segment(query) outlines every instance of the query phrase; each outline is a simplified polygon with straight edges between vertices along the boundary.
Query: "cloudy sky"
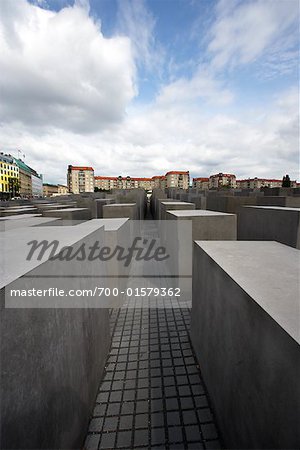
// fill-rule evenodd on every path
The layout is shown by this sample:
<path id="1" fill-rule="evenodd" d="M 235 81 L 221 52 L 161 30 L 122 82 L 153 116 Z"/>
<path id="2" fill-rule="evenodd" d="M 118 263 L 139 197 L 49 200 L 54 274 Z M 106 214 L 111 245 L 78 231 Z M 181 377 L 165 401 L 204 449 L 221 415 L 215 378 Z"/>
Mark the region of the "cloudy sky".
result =
<path id="1" fill-rule="evenodd" d="M 299 178 L 299 132 L 298 51 L 299 1 L 294 0 L 77 0 L 0 0 L 0 150 L 18 155 L 17 149 L 21 149 L 27 163 L 44 175 L 44 181 L 66 183 L 67 164 L 92 165 L 97 175 L 151 176 L 171 170 L 190 170 L 192 176 L 208 176 L 219 171 L 235 173 L 239 177 L 279 177 L 288 172 L 293 179 Z"/>

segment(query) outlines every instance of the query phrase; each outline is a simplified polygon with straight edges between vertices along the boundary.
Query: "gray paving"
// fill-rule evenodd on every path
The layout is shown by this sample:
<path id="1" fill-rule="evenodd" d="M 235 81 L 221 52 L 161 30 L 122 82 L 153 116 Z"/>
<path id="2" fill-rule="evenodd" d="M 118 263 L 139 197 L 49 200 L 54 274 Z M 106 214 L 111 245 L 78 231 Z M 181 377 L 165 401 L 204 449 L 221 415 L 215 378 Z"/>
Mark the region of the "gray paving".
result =
<path id="1" fill-rule="evenodd" d="M 111 311 L 112 345 L 106 364 L 105 374 L 100 386 L 84 447 L 88 450 L 101 449 L 199 449 L 222 448 L 221 439 L 218 433 L 207 393 L 195 358 L 190 339 L 190 309 L 186 307 L 152 307 L 153 303 L 148 303 L 146 307 L 127 307 Z"/>

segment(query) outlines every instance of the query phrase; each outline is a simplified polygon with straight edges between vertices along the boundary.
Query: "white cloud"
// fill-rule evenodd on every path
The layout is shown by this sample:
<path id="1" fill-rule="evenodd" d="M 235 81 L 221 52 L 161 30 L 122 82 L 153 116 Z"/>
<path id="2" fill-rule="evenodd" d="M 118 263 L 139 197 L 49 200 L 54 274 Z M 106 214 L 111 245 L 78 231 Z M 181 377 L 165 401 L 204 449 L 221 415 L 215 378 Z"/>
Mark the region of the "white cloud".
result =
<path id="1" fill-rule="evenodd" d="M 30 133 L 24 128 L 19 128 L 17 134 L 15 127 L 6 126 L 2 131 L 4 150 L 11 151 L 18 147 L 25 151 L 27 162 L 44 174 L 48 182 L 66 182 L 66 170 L 68 164 L 88 164 L 93 166 L 98 175 L 117 175 L 148 176 L 164 173 L 168 170 L 177 169 L 190 170 L 193 176 L 206 176 L 219 171 L 236 173 L 238 177 L 260 176 L 281 178 L 287 172 L 294 179 L 298 177 L 298 147 L 299 131 L 297 121 L 298 111 L 296 88 L 283 93 L 270 104 L 267 110 L 258 110 L 254 109 L 244 116 L 234 116 L 219 114 L 209 117 L 196 107 L 192 108 L 180 103 L 162 107 L 156 104 L 144 109 L 132 110 L 122 124 L 115 124 L 113 130 L 107 130 L 87 136 L 79 135 L 63 130 L 55 130 L 41 138 Z"/>
<path id="2" fill-rule="evenodd" d="M 162 87 L 157 99 L 158 104 L 163 105 L 169 105 L 173 103 L 183 103 L 181 102 L 193 103 L 202 100 L 209 104 L 220 105 L 225 105 L 231 103 L 234 97 L 233 92 L 223 86 L 221 82 L 217 81 L 210 72 L 203 67 L 200 67 L 190 79 L 185 78 L 181 78 L 174 81 L 173 82 Z"/>
<path id="3" fill-rule="evenodd" d="M 101 32 L 99 23 L 95 23 L 88 15 L 88 1 L 77 2 L 73 7 L 67 7 L 56 13 L 22 1 L 1 0 L 0 5 L 0 50 L 1 54 L 0 67 L 0 122 L 21 122 L 30 126 L 43 126 L 70 129 L 76 132 L 88 132 L 96 130 L 123 119 L 127 105 L 135 95 L 135 68 L 129 39 L 125 37 L 104 38 Z"/>
<path id="4" fill-rule="evenodd" d="M 67 7 L 56 13 L 29 4 L 24 1 L 0 0 L 1 15 L 0 46 L 2 57 L 0 64 L 0 87 L 3 92 L 0 105 L 1 151 L 16 153 L 18 147 L 26 154 L 26 162 L 45 176 L 45 181 L 65 183 L 67 164 L 92 165 L 98 175 L 115 175 L 150 176 L 174 169 L 190 170 L 194 176 L 206 176 L 218 171 L 235 173 L 240 177 L 256 176 L 279 177 L 288 172 L 292 178 L 298 177 L 298 92 L 296 88 L 282 93 L 262 107 L 242 108 L 239 114 L 234 112 L 233 94 L 210 68 L 202 66 L 189 78 L 179 78 L 163 86 L 154 101 L 145 106 L 133 106 L 129 104 L 135 93 L 135 61 L 141 61 L 152 70 L 155 55 L 154 22 L 142 2 L 120 4 L 130 37 L 104 38 L 99 25 L 88 16 L 88 2 L 81 0 L 81 6 Z M 256 16 L 265 3 L 255 2 L 251 14 L 249 4 L 231 0 L 230 18 L 226 0 L 218 4 L 218 20 L 213 31 L 214 55 L 219 64 L 236 64 L 257 58 L 273 40 L 275 31 L 265 35 L 260 31 L 261 21 Z M 251 24 L 257 20 L 258 35 L 265 38 L 246 42 L 250 31 L 239 23 L 244 18 L 244 26 Z M 273 30 L 267 12 L 265 16 L 267 30 Z M 283 23 L 290 23 L 289 13 L 283 14 Z M 277 41 L 274 52 L 282 48 Z M 225 41 L 223 45 L 220 36 L 222 29 Z M 142 25 L 135 30 L 139 17 Z M 237 19 L 237 24 L 232 24 L 232 15 Z"/>
<path id="5" fill-rule="evenodd" d="M 119 0 L 118 5 L 118 27 L 119 31 L 129 37 L 133 46 L 133 50 L 136 61 L 139 66 L 143 65 L 146 70 L 159 72 L 164 60 L 164 52 L 162 46 L 155 40 L 155 19 L 148 9 L 144 0 Z"/>
<path id="6" fill-rule="evenodd" d="M 299 5 L 298 1 L 292 0 L 265 0 L 245 1 L 239 2 L 236 0 L 227 1 L 221 0 L 217 6 L 217 17 L 215 22 L 210 31 L 210 42 L 208 46 L 208 51 L 213 55 L 212 64 L 217 70 L 227 65 L 232 67 L 253 62 L 263 55 L 266 50 L 277 43 L 278 39 L 281 39 L 281 51 L 287 51 L 289 43 L 285 42 L 286 34 L 292 26 L 297 27 L 299 19 Z M 294 39 L 293 44 L 297 43 L 297 32 L 294 28 Z"/>

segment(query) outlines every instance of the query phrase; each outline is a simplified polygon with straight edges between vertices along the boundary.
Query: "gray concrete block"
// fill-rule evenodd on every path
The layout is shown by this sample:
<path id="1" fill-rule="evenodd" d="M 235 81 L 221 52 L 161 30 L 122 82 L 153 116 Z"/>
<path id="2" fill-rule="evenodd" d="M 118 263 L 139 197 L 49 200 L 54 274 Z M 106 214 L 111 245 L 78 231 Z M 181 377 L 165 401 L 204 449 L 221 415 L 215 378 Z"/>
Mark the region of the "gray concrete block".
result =
<path id="1" fill-rule="evenodd" d="M 232 449 L 293 449 L 300 448 L 300 430 L 299 426 L 300 398 L 299 296 L 299 251 L 278 243 L 270 242 L 197 241 L 194 245 L 193 272 L 193 292 L 191 338 L 226 447 Z"/>
<path id="2" fill-rule="evenodd" d="M 0 215 L 2 217 L 14 215 L 27 214 L 33 214 L 38 212 L 36 207 L 22 207 L 18 208 L 9 208 L 1 210 Z"/>
<path id="3" fill-rule="evenodd" d="M 257 199 L 257 205 L 260 206 L 278 206 L 283 207 L 300 208 L 300 197 L 292 196 L 262 196 L 258 198 Z"/>
<path id="4" fill-rule="evenodd" d="M 188 220 L 192 222 L 192 240 L 236 240 L 237 236 L 237 220 L 236 215 L 204 210 L 184 210 L 176 211 L 167 211 L 167 220 L 173 220 L 182 221 Z"/>
<path id="5" fill-rule="evenodd" d="M 65 208 L 63 209 L 56 209 L 46 210 L 42 213 L 44 217 L 56 217 L 61 219 L 67 222 L 68 221 L 79 221 L 90 220 L 91 218 L 91 213 L 89 209 L 87 208 Z"/>
<path id="6" fill-rule="evenodd" d="M 112 204 L 115 203 L 115 199 L 111 198 L 107 199 L 96 199 L 95 202 L 95 218 L 103 218 L 103 206 L 108 204 Z"/>
<path id="7" fill-rule="evenodd" d="M 256 205 L 256 197 L 244 196 L 246 197 L 240 196 L 236 196 L 234 197 L 230 195 L 226 196 L 222 195 L 209 195 L 207 198 L 207 210 L 218 211 L 228 213 L 238 214 L 241 207 L 245 205 Z"/>
<path id="8" fill-rule="evenodd" d="M 128 218 L 132 220 L 136 220 L 137 218 L 137 208 L 135 203 L 116 203 L 114 204 L 108 205 L 104 205 L 103 208 L 103 218 Z"/>
<path id="9" fill-rule="evenodd" d="M 11 219 L 7 220 L 0 220 L 0 231 L 4 232 L 13 229 L 26 227 L 39 226 L 52 225 L 56 224 L 57 225 L 60 219 L 54 218 L 38 217 L 38 215 L 35 217 L 26 217 L 30 215 L 26 215 L 25 218 L 23 215 L 21 219 L 17 215 L 18 219 L 14 220 Z M 9 217 L 13 217 L 15 216 L 11 216 Z"/>
<path id="10" fill-rule="evenodd" d="M 182 202 L 175 201 L 173 202 L 167 202 L 163 201 L 162 203 L 161 201 L 161 214 L 160 216 L 161 220 L 166 220 L 166 211 L 179 210 L 191 210 L 195 209 L 195 205 L 194 203 Z"/>
<path id="11" fill-rule="evenodd" d="M 257 206 L 248 206 L 241 209 L 238 220 L 238 239 L 243 240 L 272 240 L 277 241 L 295 248 L 300 249 L 300 208 Z"/>
<path id="12" fill-rule="evenodd" d="M 90 243 L 96 238 L 103 238 L 104 228 L 96 230 L 96 236 L 89 228 L 75 227 L 52 227 L 11 230 L 0 234 L 0 241 L 5 238 L 4 255 L 6 265 L 1 276 L 0 304 L 1 308 L 0 321 L 1 369 L 1 448 L 9 449 L 32 448 L 46 449 L 63 448 L 81 448 L 87 428 L 110 344 L 109 316 L 108 309 L 98 308 L 53 308 L 59 305 L 59 299 L 53 296 L 45 309 L 27 307 L 13 308 L 4 307 L 4 291 L 19 284 L 24 289 L 33 283 L 39 283 L 38 275 L 61 274 L 63 263 L 59 261 L 51 262 L 47 260 L 37 261 L 26 261 L 27 242 L 32 239 L 59 239 L 61 247 L 68 245 L 80 246 L 82 242 Z M 81 274 L 86 268 L 90 270 L 92 265 L 79 263 L 78 270 L 72 273 L 78 273 L 81 265 Z M 48 282 L 54 287 L 59 286 L 60 278 L 54 278 Z M 97 263 L 94 270 L 89 274 L 98 273 Z M 74 286 L 78 281 L 75 277 L 70 285 Z M 28 297 L 21 300 L 28 301 Z"/>

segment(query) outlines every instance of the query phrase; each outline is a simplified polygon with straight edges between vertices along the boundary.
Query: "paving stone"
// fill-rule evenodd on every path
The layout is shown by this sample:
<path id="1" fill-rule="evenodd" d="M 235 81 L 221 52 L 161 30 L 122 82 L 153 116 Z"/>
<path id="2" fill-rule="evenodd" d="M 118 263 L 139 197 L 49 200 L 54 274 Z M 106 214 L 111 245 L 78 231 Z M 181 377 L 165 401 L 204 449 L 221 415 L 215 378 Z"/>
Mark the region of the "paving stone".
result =
<path id="1" fill-rule="evenodd" d="M 115 445 L 116 433 L 103 433 L 101 437 L 100 448 L 101 449 L 111 449 L 115 448 Z"/>
<path id="2" fill-rule="evenodd" d="M 132 431 L 119 431 L 117 435 L 117 447 L 120 448 L 125 448 L 123 447 L 131 448 L 131 443 Z"/>
<path id="3" fill-rule="evenodd" d="M 127 415 L 123 416 L 120 416 L 119 428 L 122 430 L 123 429 L 132 429 L 133 417 L 133 415 Z"/>
<path id="4" fill-rule="evenodd" d="M 198 366 L 194 358 L 188 334 L 190 319 L 189 310 L 159 309 L 122 309 L 117 311 L 112 311 L 112 327 L 114 335 L 113 344 L 106 366 L 104 378 L 100 387 L 85 443 L 86 450 L 117 449 L 147 449 L 197 449 L 222 448 L 220 442 Z"/>
<path id="5" fill-rule="evenodd" d="M 151 431 L 151 445 L 164 444 L 165 442 L 165 428 L 153 428 Z"/>
<path id="6" fill-rule="evenodd" d="M 89 432 L 101 432 L 103 424 L 103 418 L 93 418 L 90 423 L 89 426 Z"/>
<path id="7" fill-rule="evenodd" d="M 99 443 L 100 439 L 100 434 L 88 434 L 86 438 L 84 446 L 85 450 L 97 450 L 98 448 Z"/>
<path id="8" fill-rule="evenodd" d="M 211 424 L 203 424 L 201 425 L 201 429 L 204 439 L 208 440 L 209 439 L 217 439 L 218 437 L 217 429 L 213 423 L 209 423 Z"/>
<path id="9" fill-rule="evenodd" d="M 199 442 L 200 440 L 201 442 L 201 433 L 199 427 L 195 425 L 190 425 L 192 426 L 187 426 L 185 427 L 185 431 L 187 439 L 188 442 L 195 441 Z"/>
<path id="10" fill-rule="evenodd" d="M 149 438 L 149 434 L 148 429 L 144 429 L 146 430 L 135 430 L 134 435 L 134 444 L 135 446 L 139 446 L 148 445 Z"/>

